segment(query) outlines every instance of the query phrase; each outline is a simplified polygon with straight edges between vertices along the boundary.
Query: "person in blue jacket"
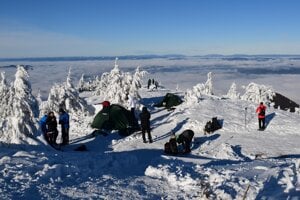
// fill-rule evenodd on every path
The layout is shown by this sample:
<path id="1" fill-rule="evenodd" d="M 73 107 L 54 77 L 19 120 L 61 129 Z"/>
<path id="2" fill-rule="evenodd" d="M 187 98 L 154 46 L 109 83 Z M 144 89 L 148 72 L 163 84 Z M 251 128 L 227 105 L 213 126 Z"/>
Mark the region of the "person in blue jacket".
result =
<path id="1" fill-rule="evenodd" d="M 47 134 L 48 131 L 47 128 L 46 124 L 48 115 L 46 113 L 40 120 L 39 122 L 40 128 L 42 132 L 44 135 Z"/>
<path id="2" fill-rule="evenodd" d="M 61 126 L 62 139 L 62 143 L 63 145 L 67 145 L 69 142 L 69 114 L 62 108 L 60 108 L 59 111 L 59 123 Z"/>

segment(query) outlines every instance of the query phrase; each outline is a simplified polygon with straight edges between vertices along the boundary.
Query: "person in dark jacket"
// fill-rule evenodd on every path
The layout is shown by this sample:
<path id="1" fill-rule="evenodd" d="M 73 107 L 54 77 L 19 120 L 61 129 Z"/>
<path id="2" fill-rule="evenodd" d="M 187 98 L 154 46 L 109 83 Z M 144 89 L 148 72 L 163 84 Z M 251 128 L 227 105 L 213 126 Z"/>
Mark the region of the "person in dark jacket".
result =
<path id="1" fill-rule="evenodd" d="M 151 85 L 151 79 L 148 80 L 147 88 L 149 89 Z"/>
<path id="2" fill-rule="evenodd" d="M 258 115 L 259 126 L 259 130 L 264 130 L 265 128 L 265 118 L 266 106 L 262 103 L 264 102 L 260 102 L 260 105 L 257 107 L 256 112 Z"/>
<path id="3" fill-rule="evenodd" d="M 67 145 L 69 142 L 69 114 L 62 108 L 60 108 L 59 111 L 59 123 L 61 126 L 62 139 L 62 143 L 63 145 Z"/>
<path id="4" fill-rule="evenodd" d="M 184 153 L 190 153 L 191 151 L 190 147 L 192 140 L 194 136 L 194 132 L 191 130 L 186 130 L 184 131 L 179 135 L 178 136 L 176 140 L 177 140 L 177 143 L 182 144 L 184 149 Z"/>
<path id="5" fill-rule="evenodd" d="M 55 144 L 56 144 L 56 140 L 58 135 L 57 125 L 57 121 L 53 111 L 52 113 L 52 111 L 48 113 L 48 116 L 46 122 L 46 126 L 47 130 L 46 139 L 47 141 L 50 145 Z"/>
<path id="6" fill-rule="evenodd" d="M 148 134 L 148 139 L 151 144 L 153 142 L 152 139 L 152 138 L 150 130 L 150 120 L 151 116 L 149 110 L 148 112 L 147 107 L 143 107 L 142 110 L 142 111 L 139 116 L 140 116 L 141 126 L 143 141 L 145 143 L 146 143 L 145 132 L 149 133 Z"/>
<path id="7" fill-rule="evenodd" d="M 48 117 L 46 113 L 40 120 L 39 122 L 40 128 L 44 136 L 45 135 L 47 134 L 47 125 L 46 127 L 47 117 Z"/>

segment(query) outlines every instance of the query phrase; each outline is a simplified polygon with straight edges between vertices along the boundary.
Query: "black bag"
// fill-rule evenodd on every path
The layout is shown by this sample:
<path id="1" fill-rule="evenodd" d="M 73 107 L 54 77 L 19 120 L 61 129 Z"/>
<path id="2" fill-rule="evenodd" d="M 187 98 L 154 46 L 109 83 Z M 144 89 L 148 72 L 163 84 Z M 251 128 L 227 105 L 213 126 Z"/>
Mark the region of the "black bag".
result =
<path id="1" fill-rule="evenodd" d="M 168 141 L 170 142 L 165 143 L 164 147 L 164 151 L 166 154 L 170 154 L 174 155 L 178 154 L 178 152 L 176 140 L 175 138 L 172 138 Z"/>
<path id="2" fill-rule="evenodd" d="M 265 109 L 260 109 L 260 111 L 259 115 L 261 116 L 265 116 Z"/>
<path id="3" fill-rule="evenodd" d="M 178 152 L 177 143 L 175 138 L 171 138 L 169 141 L 171 152 L 173 154 L 177 154 Z"/>
<path id="4" fill-rule="evenodd" d="M 217 130 L 218 129 L 222 128 L 219 122 L 218 121 L 217 117 L 213 117 L 212 119 L 213 131 Z"/>
<path id="5" fill-rule="evenodd" d="M 171 151 L 170 144 L 168 141 L 166 144 L 165 142 L 164 148 L 164 152 L 167 154 L 171 154 Z"/>
<path id="6" fill-rule="evenodd" d="M 212 131 L 212 125 L 211 121 L 208 121 L 205 126 L 205 132 L 209 132 L 208 133 Z"/>

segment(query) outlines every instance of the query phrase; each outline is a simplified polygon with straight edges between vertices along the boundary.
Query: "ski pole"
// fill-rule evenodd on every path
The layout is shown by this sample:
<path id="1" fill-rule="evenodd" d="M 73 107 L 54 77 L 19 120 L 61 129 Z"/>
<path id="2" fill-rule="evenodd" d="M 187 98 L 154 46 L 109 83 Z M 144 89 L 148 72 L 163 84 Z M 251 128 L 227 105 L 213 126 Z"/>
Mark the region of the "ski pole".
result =
<path id="1" fill-rule="evenodd" d="M 245 130 L 247 127 L 247 107 L 245 107 Z"/>

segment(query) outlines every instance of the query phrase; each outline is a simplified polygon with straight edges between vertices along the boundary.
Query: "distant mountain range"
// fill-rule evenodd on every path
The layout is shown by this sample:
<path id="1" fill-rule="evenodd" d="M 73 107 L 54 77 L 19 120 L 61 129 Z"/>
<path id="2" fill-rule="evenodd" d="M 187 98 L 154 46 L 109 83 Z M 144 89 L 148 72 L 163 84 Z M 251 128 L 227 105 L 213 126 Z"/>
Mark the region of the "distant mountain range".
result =
<path id="1" fill-rule="evenodd" d="M 31 61 L 35 62 L 48 61 L 87 61 L 92 60 L 90 61 L 97 60 L 114 60 L 117 56 L 119 59 L 126 60 L 137 60 L 152 59 L 161 58 L 173 60 L 178 60 L 192 58 L 220 58 L 226 60 L 241 60 L 239 61 L 257 59 L 261 61 L 263 61 L 268 60 L 273 58 L 284 57 L 294 59 L 300 59 L 300 55 L 282 55 L 278 54 L 252 55 L 240 54 L 228 55 L 214 54 L 204 55 L 200 55 L 188 56 L 179 54 L 175 54 L 159 55 L 150 54 L 148 55 L 136 55 L 114 56 L 84 56 L 62 57 L 39 57 L 17 58 L 0 58 L 0 61 L 4 62 L 15 61 Z"/>

